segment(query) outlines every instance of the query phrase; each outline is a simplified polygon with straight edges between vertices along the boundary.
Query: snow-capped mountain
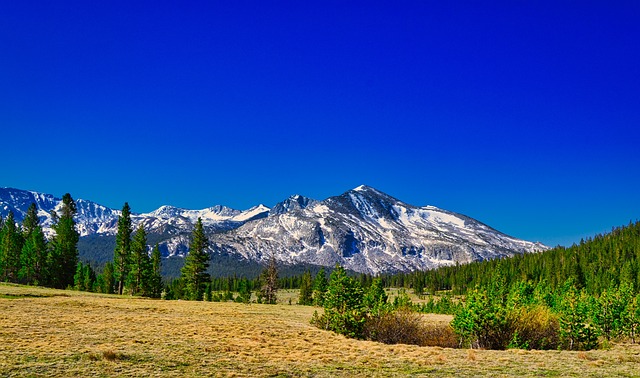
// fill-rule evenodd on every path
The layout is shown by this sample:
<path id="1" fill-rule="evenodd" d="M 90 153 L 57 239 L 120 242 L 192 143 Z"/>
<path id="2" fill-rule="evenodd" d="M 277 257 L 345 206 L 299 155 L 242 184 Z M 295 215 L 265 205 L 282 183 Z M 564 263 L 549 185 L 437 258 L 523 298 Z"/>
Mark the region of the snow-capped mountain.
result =
<path id="1" fill-rule="evenodd" d="M 263 262 L 273 254 L 282 263 L 332 266 L 338 263 L 357 272 L 378 273 L 426 269 L 447 265 L 546 250 L 547 246 L 510 237 L 466 216 L 429 206 L 421 207 L 412 206 L 370 187 L 360 186 L 341 195 L 318 201 L 298 195 L 292 196 L 270 209 L 262 204 L 241 212 L 221 205 L 201 210 L 188 210 L 165 205 L 149 213 L 131 215 L 134 227 L 142 223 L 148 234 L 158 241 L 165 256 L 183 256 L 188 250 L 189 235 L 196 221 L 200 217 L 209 235 L 212 254 L 233 255 L 251 261 Z M 36 203 L 41 221 L 50 235 L 51 211 L 59 209 L 62 200 L 47 194 L 0 187 L 0 213 L 4 218 L 10 210 L 14 212 L 17 222 L 21 221 L 31 203 Z M 82 237 L 97 235 L 112 237 L 116 234 L 119 210 L 110 209 L 90 201 L 77 199 L 77 224 Z"/>
<path id="2" fill-rule="evenodd" d="M 190 233 L 198 218 L 201 218 L 206 229 L 211 233 L 237 228 L 248 221 L 267 216 L 270 209 L 262 204 L 243 211 L 237 210 L 218 205 L 206 209 L 198 210 L 191 210 L 168 206 L 163 206 L 152 212 L 139 214 L 135 213 L 130 217 L 135 228 L 142 222 L 148 234 L 175 235 Z M 53 221 L 51 211 L 59 211 L 62 205 L 62 200 L 51 195 L 11 188 L 0 188 L 0 216 L 6 217 L 11 210 L 17 222 L 21 223 L 31 203 L 35 203 L 38 210 L 38 215 L 45 232 L 49 236 L 53 235 L 52 225 Z M 84 199 L 76 199 L 77 213 L 76 217 L 77 227 L 81 237 L 96 235 L 114 236 L 117 231 L 117 221 L 122 211 L 112 209 Z M 175 254 L 175 249 L 171 249 L 169 254 Z"/>
<path id="3" fill-rule="evenodd" d="M 62 199 L 53 197 L 53 195 L 10 188 L 0 188 L 0 215 L 4 218 L 12 211 L 17 222 L 21 223 L 31 203 L 35 203 L 38 211 L 38 216 L 46 234 L 50 237 L 53 233 L 51 227 L 53 223 L 51 212 L 54 211 L 58 212 L 62 205 Z M 76 200 L 77 214 L 76 216 L 77 228 L 82 236 L 98 233 L 103 233 L 115 228 L 120 211 L 114 210 L 90 201 L 79 199 Z"/>
<path id="4" fill-rule="evenodd" d="M 338 196 L 321 201 L 309 202 L 307 206 L 291 207 L 289 211 L 273 213 L 268 217 L 255 222 L 250 222 L 229 232 L 212 235 L 213 251 L 240 254 L 249 260 L 263 260 L 274 254 L 278 260 L 291 264 L 304 263 L 331 266 L 338 263 L 357 272 L 378 273 L 427 269 L 441 266 L 546 250 L 547 246 L 510 237 L 468 217 L 431 206 L 419 207 L 409 205 L 367 186 L 362 186 Z"/>

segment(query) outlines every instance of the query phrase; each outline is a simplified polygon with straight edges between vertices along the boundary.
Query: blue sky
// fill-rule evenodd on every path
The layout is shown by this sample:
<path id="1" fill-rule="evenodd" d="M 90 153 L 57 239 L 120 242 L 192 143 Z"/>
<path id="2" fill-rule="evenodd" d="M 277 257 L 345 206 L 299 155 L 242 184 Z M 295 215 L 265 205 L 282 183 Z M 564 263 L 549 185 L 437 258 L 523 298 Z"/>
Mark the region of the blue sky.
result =
<path id="1" fill-rule="evenodd" d="M 136 212 L 150 211 L 164 204 L 198 209 L 221 203 L 241 210 L 262 202 L 268 207 L 295 193 L 322 200 L 365 183 L 413 205 L 432 205 L 469 215 L 505 233 L 525 239 L 565 245 L 640 218 L 640 48 L 640 3 L 636 2 L 426 2 L 233 2 L 192 2 L 188 4 L 157 2 L 16 1 L 0 3 L 0 122 L 2 136 L 0 185 L 89 199 L 117 209 L 127 200 Z"/>

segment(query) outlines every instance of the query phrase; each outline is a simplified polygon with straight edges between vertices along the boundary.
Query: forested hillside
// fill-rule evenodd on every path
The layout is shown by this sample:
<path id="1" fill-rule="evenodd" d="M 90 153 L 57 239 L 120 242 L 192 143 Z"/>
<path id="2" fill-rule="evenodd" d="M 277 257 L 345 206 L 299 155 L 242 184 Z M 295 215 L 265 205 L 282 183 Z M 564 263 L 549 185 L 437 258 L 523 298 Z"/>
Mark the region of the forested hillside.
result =
<path id="1" fill-rule="evenodd" d="M 478 286 L 485 287 L 489 285 L 498 270 L 509 286 L 528 281 L 534 285 L 541 284 L 548 285 L 549 289 L 555 290 L 562 286 L 568 279 L 572 279 L 578 289 L 583 289 L 591 295 L 598 295 L 610 286 L 617 286 L 622 283 L 628 283 L 637 291 L 640 285 L 640 221 L 615 228 L 609 233 L 595 236 L 570 247 L 557 247 L 544 252 L 520 255 L 509 258 L 498 259 L 440 268 L 433 270 L 385 277 L 386 286 L 411 286 L 415 291 L 431 293 L 441 290 L 451 290 L 455 294 L 465 294 L 468 290 Z"/>

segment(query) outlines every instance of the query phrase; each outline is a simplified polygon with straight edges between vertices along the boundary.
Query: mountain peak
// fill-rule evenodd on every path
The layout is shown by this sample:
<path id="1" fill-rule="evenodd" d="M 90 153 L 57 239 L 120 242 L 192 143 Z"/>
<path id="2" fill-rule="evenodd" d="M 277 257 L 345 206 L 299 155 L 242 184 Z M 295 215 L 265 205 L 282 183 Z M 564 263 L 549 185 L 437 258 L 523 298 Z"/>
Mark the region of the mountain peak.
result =
<path id="1" fill-rule="evenodd" d="M 296 194 L 291 196 L 285 200 L 275 205 L 271 210 L 269 215 L 274 215 L 283 214 L 290 211 L 305 209 L 310 205 L 314 204 L 318 201 L 299 195 L 300 194 Z"/>
<path id="2" fill-rule="evenodd" d="M 380 192 L 374 188 L 370 187 L 371 186 L 365 185 L 363 184 L 351 190 L 353 191 L 360 192 L 365 191 L 369 191 L 374 190 L 372 191 Z"/>
<path id="3" fill-rule="evenodd" d="M 388 197 L 392 198 L 392 197 L 385 193 L 377 189 L 367 185 L 361 185 L 347 192 L 348 193 L 364 195 L 375 196 L 381 196 Z"/>

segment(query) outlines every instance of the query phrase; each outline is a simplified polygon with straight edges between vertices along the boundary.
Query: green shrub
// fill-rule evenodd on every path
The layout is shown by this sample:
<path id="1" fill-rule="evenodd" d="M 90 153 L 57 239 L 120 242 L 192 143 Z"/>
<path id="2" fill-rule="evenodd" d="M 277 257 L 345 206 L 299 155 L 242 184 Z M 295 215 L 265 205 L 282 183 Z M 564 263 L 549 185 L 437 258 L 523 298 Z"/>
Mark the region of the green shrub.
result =
<path id="1" fill-rule="evenodd" d="M 353 338 L 361 338 L 363 326 L 366 318 L 366 309 L 363 302 L 364 293 L 359 283 L 351 277 L 347 276 L 345 270 L 340 266 L 336 266 L 336 268 L 331 274 L 327 290 L 324 297 L 324 314 L 315 321 L 315 324 L 322 328 Z"/>
<path id="2" fill-rule="evenodd" d="M 560 326 L 557 315 L 552 312 L 548 307 L 541 305 L 537 305 L 531 307 L 523 308 L 519 311 L 515 312 L 511 321 L 513 333 L 509 347 L 525 349 L 535 349 L 539 350 L 552 349 L 557 349 L 560 344 Z"/>

